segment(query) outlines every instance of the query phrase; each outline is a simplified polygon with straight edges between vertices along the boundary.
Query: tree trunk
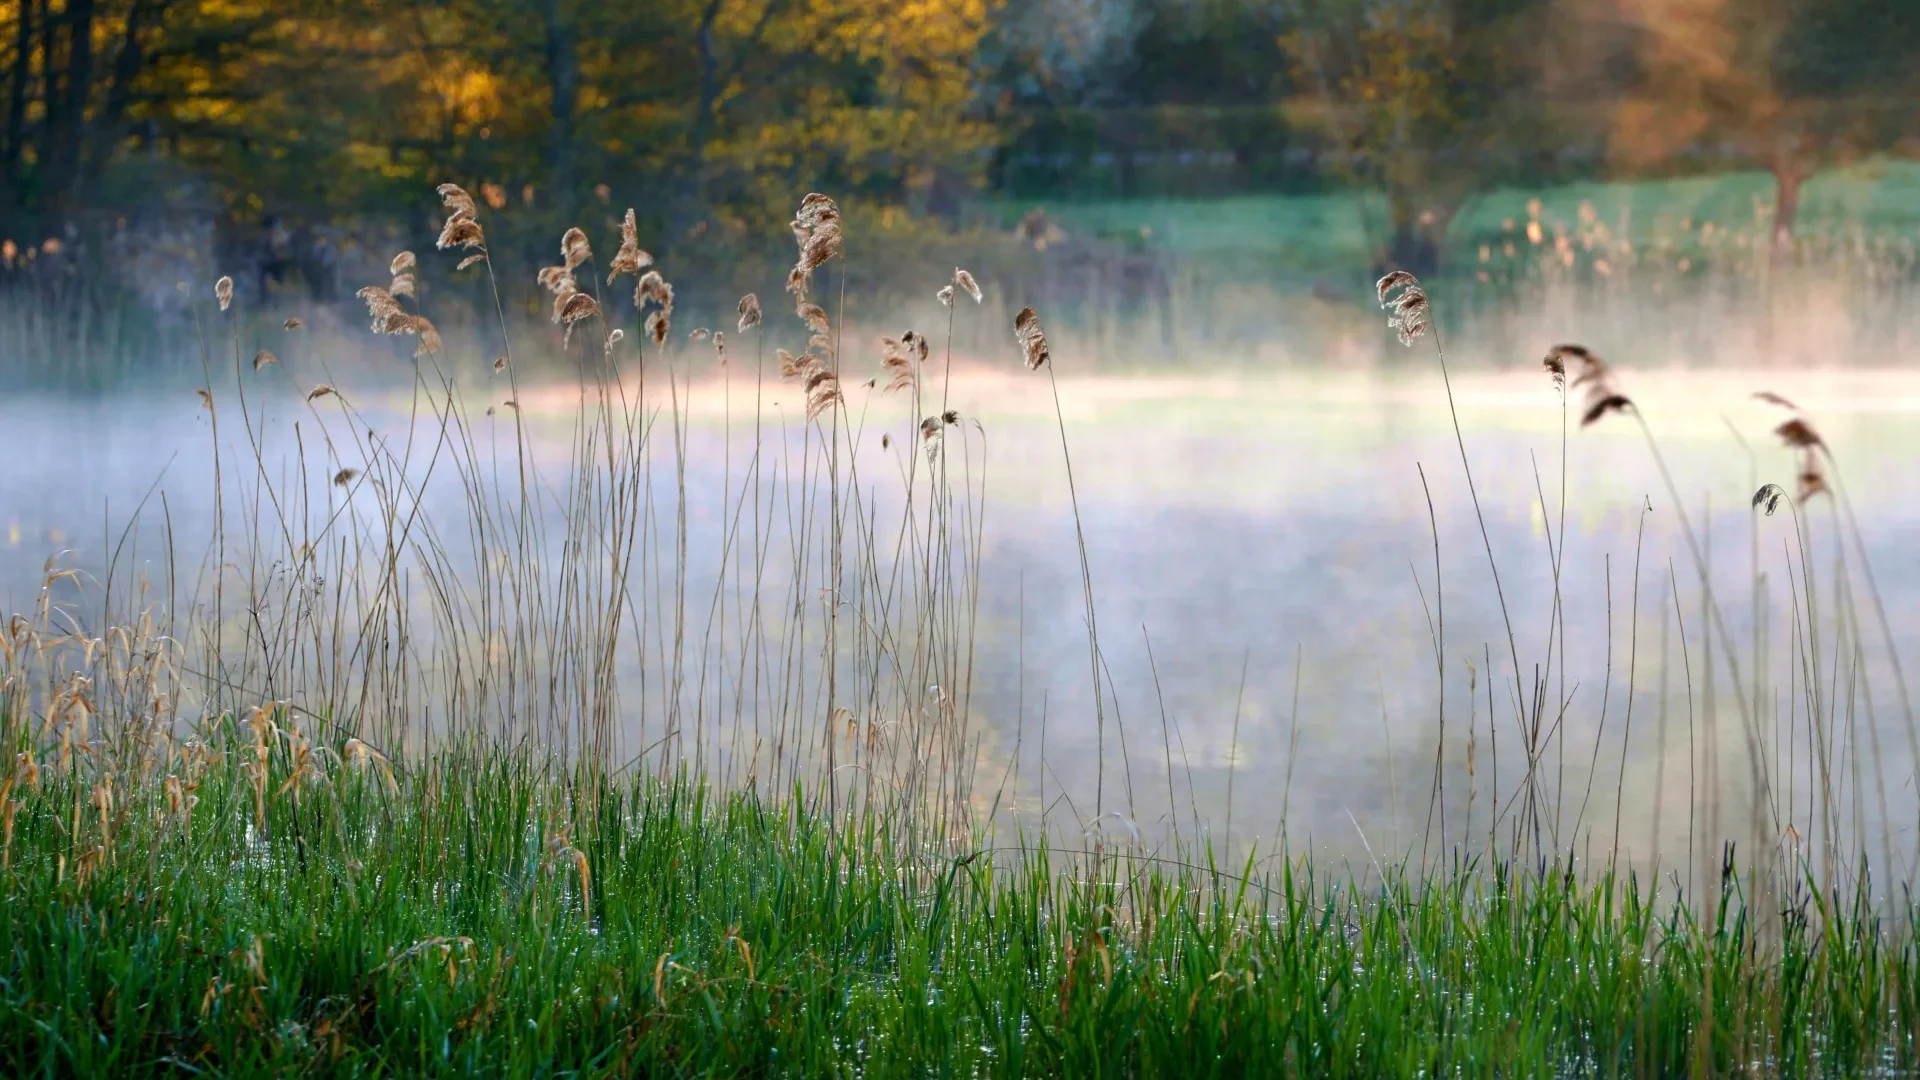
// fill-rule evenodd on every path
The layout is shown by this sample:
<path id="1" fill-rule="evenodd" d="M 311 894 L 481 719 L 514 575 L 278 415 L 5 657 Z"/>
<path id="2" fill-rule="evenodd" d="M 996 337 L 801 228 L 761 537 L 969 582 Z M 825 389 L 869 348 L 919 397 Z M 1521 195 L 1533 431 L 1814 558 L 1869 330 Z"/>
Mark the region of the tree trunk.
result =
<path id="1" fill-rule="evenodd" d="M 50 227 L 58 227 L 74 204 L 73 196 L 79 176 L 80 153 L 86 126 L 86 113 L 92 82 L 95 0 L 70 0 L 64 15 L 67 26 L 67 59 L 64 83 L 56 92 L 50 79 L 48 83 L 49 106 L 43 207 Z"/>
<path id="2" fill-rule="evenodd" d="M 163 17 L 167 0 L 159 0 L 150 7 L 146 0 L 135 0 L 129 11 L 119 47 L 114 55 L 105 99 L 98 117 L 89 127 L 80 162 L 80 181 L 78 189 L 83 200 L 91 195 L 95 184 L 125 135 L 125 114 L 132 95 L 133 83 L 146 65 L 141 36 L 150 17 L 157 21 Z"/>
<path id="3" fill-rule="evenodd" d="M 1792 252 L 1793 234 L 1801 197 L 1801 188 L 1808 172 L 1788 155 L 1783 154 L 1775 157 L 1770 165 L 1776 184 L 1776 208 L 1773 231 L 1774 250 L 1777 257 Z"/>
<path id="4" fill-rule="evenodd" d="M 13 65 L 10 81 L 4 164 L 0 166 L 0 177 L 4 177 L 14 205 L 7 209 L 16 210 L 24 195 L 20 186 L 20 168 L 23 156 L 29 68 L 33 43 L 33 17 L 35 6 L 31 0 L 20 0 Z"/>
<path id="5" fill-rule="evenodd" d="M 545 0 L 541 11 L 545 34 L 547 70 L 551 94 L 551 123 L 548 154 L 551 181 L 557 192 L 556 204 L 563 214 L 572 214 L 575 196 L 576 118 L 580 75 L 577 43 L 571 21 L 564 10 L 564 0 Z"/>

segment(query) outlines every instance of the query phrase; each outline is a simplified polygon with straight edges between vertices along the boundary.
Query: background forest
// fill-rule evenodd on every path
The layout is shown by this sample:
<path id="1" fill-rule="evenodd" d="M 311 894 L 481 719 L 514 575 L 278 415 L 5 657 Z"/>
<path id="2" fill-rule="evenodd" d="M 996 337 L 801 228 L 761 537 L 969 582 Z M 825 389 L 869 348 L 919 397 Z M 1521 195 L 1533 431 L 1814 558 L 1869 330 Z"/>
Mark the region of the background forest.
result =
<path id="1" fill-rule="evenodd" d="M 655 253 L 731 266 L 757 252 L 777 261 L 794 191 L 833 191 L 869 241 L 1015 232 L 1034 248 L 1063 237 L 1059 224 L 1030 210 L 1080 198 L 1354 193 L 1364 238 L 1353 276 L 1391 264 L 1437 273 L 1462 210 L 1491 188 L 1738 171 L 1764 174 L 1777 238 L 1791 240 L 1804 182 L 1824 169 L 1868 158 L 1915 155 L 1920 16 L 1906 0 L 675 0 L 633 6 L 550 0 L 5 0 L 0 9 L 0 230 L 8 285 L 41 284 L 61 265 L 162 303 L 184 270 L 231 269 L 245 291 L 292 289 L 323 300 L 347 294 L 384 255 L 383 230 L 425 228 L 436 182 L 456 179 L 491 204 L 496 260 L 536 267 L 568 224 L 603 231 L 631 204 Z M 1146 224 L 1106 233 L 1150 238 Z"/>

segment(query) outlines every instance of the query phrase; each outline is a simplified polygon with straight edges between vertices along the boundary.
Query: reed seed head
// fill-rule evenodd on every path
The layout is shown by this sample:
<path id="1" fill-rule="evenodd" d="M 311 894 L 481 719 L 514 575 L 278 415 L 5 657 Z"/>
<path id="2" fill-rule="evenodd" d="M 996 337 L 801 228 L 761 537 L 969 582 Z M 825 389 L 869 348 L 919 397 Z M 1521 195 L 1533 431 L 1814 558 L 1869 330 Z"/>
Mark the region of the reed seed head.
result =
<path id="1" fill-rule="evenodd" d="M 443 183 L 435 189 L 442 199 L 443 206 L 448 212 L 449 220 L 460 218 L 472 218 L 477 216 L 477 206 L 471 195 L 458 185 L 451 183 Z"/>
<path id="2" fill-rule="evenodd" d="M 1763 509 L 1766 516 L 1773 516 L 1787 492 L 1777 484 L 1769 483 L 1762 486 L 1753 497 L 1752 506 L 1757 509 Z"/>
<path id="3" fill-rule="evenodd" d="M 672 287 L 657 270 L 648 270 L 637 281 L 634 297 L 636 307 L 643 308 L 650 303 L 658 305 L 664 314 L 670 315 L 673 308 L 674 296 Z"/>
<path id="4" fill-rule="evenodd" d="M 214 285 L 214 293 L 221 311 L 225 312 L 229 309 L 233 296 L 233 282 L 231 276 L 221 276 Z"/>
<path id="5" fill-rule="evenodd" d="M 1824 440 L 1805 418 L 1796 417 L 1781 424 L 1775 429 L 1775 433 L 1786 447 L 1798 450 L 1809 451 L 1825 449 Z"/>
<path id="6" fill-rule="evenodd" d="M 1014 321 L 1014 333 L 1028 370 L 1038 370 L 1050 361 L 1050 351 L 1035 309 L 1029 305 L 1018 313 Z"/>
<path id="7" fill-rule="evenodd" d="M 700 342 L 708 339 L 711 335 L 711 331 L 706 327 L 697 328 L 690 332 L 689 337 L 690 342 Z"/>
<path id="8" fill-rule="evenodd" d="M 807 326 L 812 334 L 827 334 L 830 330 L 830 324 L 827 312 L 819 305 L 807 302 L 802 302 L 796 306 L 796 314 Z"/>
<path id="9" fill-rule="evenodd" d="M 757 294 L 750 293 L 740 298 L 737 306 L 738 316 L 737 332 L 744 333 L 750 329 L 760 326 L 762 321 L 762 308 Z"/>
<path id="10" fill-rule="evenodd" d="M 1397 331 L 1402 344 L 1410 347 L 1416 339 L 1428 332 L 1431 327 L 1431 310 L 1427 294 L 1416 276 L 1404 270 L 1395 270 L 1379 279 L 1376 287 L 1378 299 L 1383 309 L 1389 313 L 1389 327 Z"/>
<path id="11" fill-rule="evenodd" d="M 592 296 L 586 293 L 577 291 L 556 296 L 553 318 L 555 323 L 570 327 L 575 323 L 599 314 L 599 306 Z"/>
<path id="12" fill-rule="evenodd" d="M 499 356 L 493 361 L 492 368 L 495 373 L 501 373 L 505 372 L 508 366 L 508 359 L 504 356 Z"/>
<path id="13" fill-rule="evenodd" d="M 954 274 L 953 285 L 965 292 L 978 304 L 983 302 L 983 292 L 973 277 L 967 270 L 956 268 Z"/>
<path id="14" fill-rule="evenodd" d="M 333 477 L 334 485 L 344 488 L 351 484 L 360 474 L 359 470 L 350 467 L 340 469 Z"/>
<path id="15" fill-rule="evenodd" d="M 396 276 L 414 270 L 417 264 L 416 254 L 409 250 L 403 250 L 394 256 L 390 263 L 390 274 Z"/>
<path id="16" fill-rule="evenodd" d="M 202 408 L 212 413 L 214 406 L 212 396 L 207 389 L 201 388 L 195 390 L 196 395 L 200 402 Z"/>
<path id="17" fill-rule="evenodd" d="M 484 234 L 478 222 L 470 217 L 457 217 L 448 219 L 436 241 L 437 250 L 460 249 L 479 249 L 484 253 L 485 245 Z"/>
<path id="18" fill-rule="evenodd" d="M 564 295 L 578 291 L 577 281 L 568 267 L 557 265 L 542 268 L 536 275 L 536 280 L 539 285 L 557 296 Z"/>
<path id="19" fill-rule="evenodd" d="M 486 260 L 487 255 L 483 252 L 466 256 L 455 266 L 456 272 L 465 270 L 473 266 Z"/>
<path id="20" fill-rule="evenodd" d="M 252 361 L 253 370 L 258 371 L 267 366 L 277 364 L 277 358 L 272 352 L 265 350 L 259 350 Z"/>
<path id="21" fill-rule="evenodd" d="M 334 394 L 335 392 L 334 388 L 328 384 L 322 383 L 316 385 L 313 389 L 308 392 L 305 399 L 309 403 L 321 398 Z"/>
<path id="22" fill-rule="evenodd" d="M 955 294 L 955 288 L 951 284 L 940 289 L 937 293 L 937 297 L 944 306 L 951 306 L 953 302 Z"/>
<path id="23" fill-rule="evenodd" d="M 650 338 L 657 347 L 663 347 L 670 333 L 670 316 L 666 309 L 652 311 L 647 317 L 645 325 Z"/>
<path id="24" fill-rule="evenodd" d="M 810 421 L 815 420 L 835 404 L 843 400 L 838 379 L 831 371 L 816 369 L 808 377 L 806 383 L 806 393 L 807 397 L 806 418 Z"/>
<path id="25" fill-rule="evenodd" d="M 1781 395 L 1771 391 L 1760 391 L 1751 395 L 1757 400 L 1783 408 L 1796 413 L 1801 411 L 1795 403 Z"/>
<path id="26" fill-rule="evenodd" d="M 288 317 L 283 324 L 283 329 L 289 331 L 305 327 L 304 321 L 296 317 Z"/>
<path id="27" fill-rule="evenodd" d="M 637 275 L 652 263 L 652 256 L 639 247 L 635 211 L 629 207 L 624 217 L 621 230 L 622 238 L 620 247 L 609 265 L 608 283 L 610 284 L 622 273 Z"/>
<path id="28" fill-rule="evenodd" d="M 577 227 L 570 227 L 563 235 L 561 242 L 561 249 L 566 270 L 570 272 L 583 263 L 592 259 L 592 254 L 588 240 L 584 231 Z"/>

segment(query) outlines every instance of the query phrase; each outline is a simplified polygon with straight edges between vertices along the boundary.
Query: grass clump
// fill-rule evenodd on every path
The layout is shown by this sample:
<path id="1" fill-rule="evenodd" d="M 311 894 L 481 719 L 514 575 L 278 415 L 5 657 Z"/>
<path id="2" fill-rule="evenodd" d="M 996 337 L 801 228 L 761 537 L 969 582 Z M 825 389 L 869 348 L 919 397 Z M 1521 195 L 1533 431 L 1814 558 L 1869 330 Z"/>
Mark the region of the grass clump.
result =
<path id="1" fill-rule="evenodd" d="M 1134 853 L 981 846 L 956 859 L 901 847 L 899 823 L 876 813 L 847 822 L 808 812 L 803 791 L 779 798 L 704 788 L 691 777 L 582 788 L 513 753 L 444 751 L 402 770 L 364 757 L 303 756 L 303 739 L 274 712 L 265 743 L 234 722 L 156 762 L 153 776 L 104 796 L 75 762 L 50 766 L 16 800 L 0 921 L 0 1069 L 11 1075 L 928 1075 L 1504 1075 L 1845 1074 L 1912 1068 L 1920 1002 L 1913 908 L 1899 914 L 1904 944 L 1888 946 L 1880 913 L 1806 891 L 1771 932 L 1745 910 L 1730 862 L 1719 895 L 1686 902 L 1610 876 L 1586 883 L 1556 867 L 1463 866 L 1446 875 L 1324 876 L 1304 864 L 1237 873 Z"/>

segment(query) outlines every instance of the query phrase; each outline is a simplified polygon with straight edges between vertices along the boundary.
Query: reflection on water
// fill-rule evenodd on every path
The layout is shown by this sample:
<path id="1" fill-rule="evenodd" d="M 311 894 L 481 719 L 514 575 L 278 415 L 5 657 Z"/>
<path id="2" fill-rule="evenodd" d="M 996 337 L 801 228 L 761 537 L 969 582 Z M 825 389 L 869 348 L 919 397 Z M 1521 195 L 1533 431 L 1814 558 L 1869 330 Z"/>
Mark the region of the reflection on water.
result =
<path id="1" fill-rule="evenodd" d="M 1363 860 L 1441 844 L 1483 849 L 1497 812 L 1500 844 L 1530 797 L 1545 806 L 1541 842 L 1585 856 L 1619 846 L 1647 866 L 1657 844 L 1668 867 L 1721 833 L 1772 842 L 1816 828 L 1808 809 L 1831 805 L 1855 842 L 1914 865 L 1916 753 L 1900 675 L 1920 677 L 1920 378 L 1882 373 L 1622 373 L 1656 436 L 1712 574 L 1715 617 L 1670 496 L 1638 427 L 1626 416 L 1564 433 L 1559 398 L 1543 374 L 1456 377 L 1459 415 L 1499 578 L 1495 586 L 1436 371 L 1415 360 L 1375 373 L 1059 380 L 1095 605 L 1107 699 L 1096 723 L 1076 536 L 1059 435 L 1043 375 L 975 369 L 955 376 L 949 399 L 967 421 L 968 479 L 981 489 L 979 590 L 968 705 L 980 748 L 975 801 L 1072 835 L 1083 828 L 1211 837 L 1217 846 L 1270 848 L 1284 818 L 1290 844 Z M 168 527 L 180 564 L 198 563 L 213 516 L 210 418 L 187 391 L 92 400 L 11 396 L 0 405 L 11 448 L 0 522 L 0 597 L 11 611 L 31 606 L 48 555 L 99 574 L 109 554 L 159 574 Z M 737 577 L 713 600 L 726 521 L 741 519 L 755 438 L 752 388 L 703 381 L 689 394 L 686 467 L 689 651 L 728 669 L 725 623 L 753 604 Z M 363 465 L 370 439 L 405 440 L 404 393 L 357 401 L 359 424 L 307 406 L 291 384 L 250 403 L 268 475 L 293 479 L 301 447 L 315 476 Z M 1769 435 L 1785 414 L 1748 396 L 1765 388 L 1804 406 L 1833 448 L 1864 546 L 1856 550 L 1841 507 L 1824 497 L 1803 508 L 1804 543 L 1786 514 L 1762 519 L 1748 505 L 1760 481 L 1793 485 L 1796 460 Z M 875 522 L 896 521 L 914 424 L 904 398 L 850 391 L 856 484 Z M 766 535 L 792 529 L 803 428 L 790 390 L 762 401 Z M 566 460 L 574 392 L 521 392 L 545 461 Z M 665 690 L 623 691 L 622 758 L 654 747 Z M 427 484 L 426 515 L 450 545 L 462 535 L 459 481 L 444 473 Z M 788 553 L 760 565 L 767 606 L 795 603 Z M 222 462 L 231 478 L 247 455 L 239 412 L 222 403 Z M 1910 672 L 1894 671 L 1861 563 L 1864 554 Z M 668 456 L 651 473 L 656 510 L 671 519 L 681 488 Z M 670 581 L 675 541 L 649 540 L 640 562 Z M 229 480 L 228 515 L 246 517 L 263 492 Z M 324 484 L 320 513 L 351 512 L 356 495 Z M 1541 720 L 1530 783 L 1522 715 Z M 85 623 L 101 598 L 60 587 Z M 487 455 L 510 475 L 512 445 L 502 440 Z M 152 490 L 135 533 L 119 531 Z M 565 478 L 546 476 L 556 515 Z M 666 456 L 670 419 L 651 429 Z M 722 632 L 696 634 L 720 610 Z M 746 754 L 736 739 L 713 753 Z"/>

